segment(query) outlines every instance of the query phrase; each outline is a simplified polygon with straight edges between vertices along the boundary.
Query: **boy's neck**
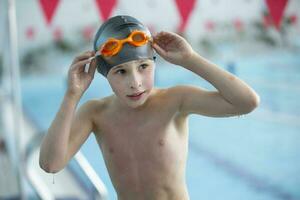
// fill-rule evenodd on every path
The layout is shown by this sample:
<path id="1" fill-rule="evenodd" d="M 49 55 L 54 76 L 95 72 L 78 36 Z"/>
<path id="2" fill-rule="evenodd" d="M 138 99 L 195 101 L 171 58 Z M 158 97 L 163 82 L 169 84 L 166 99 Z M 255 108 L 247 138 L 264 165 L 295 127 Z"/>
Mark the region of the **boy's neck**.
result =
<path id="1" fill-rule="evenodd" d="M 136 113 L 141 112 L 147 108 L 151 99 L 151 98 L 156 91 L 156 90 L 157 89 L 153 88 L 150 93 L 147 100 L 141 105 L 135 108 L 133 107 L 131 107 L 120 101 L 120 100 L 115 94 L 113 97 L 113 103 L 114 107 L 118 110 L 122 110 L 123 112 L 132 113 Z"/>

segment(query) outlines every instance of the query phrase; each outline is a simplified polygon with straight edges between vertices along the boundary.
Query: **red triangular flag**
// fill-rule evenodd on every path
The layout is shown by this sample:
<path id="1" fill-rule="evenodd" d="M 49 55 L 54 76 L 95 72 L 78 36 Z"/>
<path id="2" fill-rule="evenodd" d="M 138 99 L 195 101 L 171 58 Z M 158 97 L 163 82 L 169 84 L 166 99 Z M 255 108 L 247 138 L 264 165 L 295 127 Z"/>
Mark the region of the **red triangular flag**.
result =
<path id="1" fill-rule="evenodd" d="M 87 40 L 91 40 L 93 36 L 94 32 L 95 31 L 93 26 L 88 26 L 84 27 L 82 31 L 83 37 Z"/>
<path id="2" fill-rule="evenodd" d="M 31 26 L 27 27 L 25 34 L 26 32 L 26 38 L 30 40 L 34 39 L 35 35 L 35 31 L 34 27 Z"/>
<path id="3" fill-rule="evenodd" d="M 236 18 L 235 20 L 234 18 L 233 24 L 236 30 L 238 31 L 242 31 L 244 27 L 244 25 L 242 21 L 238 18 Z"/>
<path id="4" fill-rule="evenodd" d="M 40 5 L 42 9 L 44 16 L 46 20 L 47 25 L 50 25 L 54 14 L 59 2 L 59 0 L 39 0 Z"/>
<path id="5" fill-rule="evenodd" d="M 97 7 L 101 18 L 102 18 L 103 21 L 107 20 L 111 15 L 112 11 L 115 6 L 117 2 L 117 0 L 95 0 L 96 2 Z"/>
<path id="6" fill-rule="evenodd" d="M 278 30 L 280 29 L 281 21 L 284 11 L 285 8 L 288 1 L 289 0 L 266 0 L 266 3 L 272 19 L 275 26 Z"/>
<path id="7" fill-rule="evenodd" d="M 56 27 L 53 33 L 54 39 L 56 41 L 61 41 L 63 37 L 63 33 L 61 28 L 60 27 Z"/>
<path id="8" fill-rule="evenodd" d="M 290 16 L 289 20 L 291 24 L 296 24 L 297 22 L 297 15 L 294 14 Z"/>
<path id="9" fill-rule="evenodd" d="M 181 21 L 178 30 L 180 32 L 184 32 L 186 26 L 190 15 L 195 5 L 196 0 L 175 0 L 177 7 L 179 11 L 181 17 Z"/>
<path id="10" fill-rule="evenodd" d="M 213 21 L 209 20 L 207 21 L 206 21 L 204 25 L 206 30 L 211 31 L 213 31 L 215 28 L 215 23 Z"/>

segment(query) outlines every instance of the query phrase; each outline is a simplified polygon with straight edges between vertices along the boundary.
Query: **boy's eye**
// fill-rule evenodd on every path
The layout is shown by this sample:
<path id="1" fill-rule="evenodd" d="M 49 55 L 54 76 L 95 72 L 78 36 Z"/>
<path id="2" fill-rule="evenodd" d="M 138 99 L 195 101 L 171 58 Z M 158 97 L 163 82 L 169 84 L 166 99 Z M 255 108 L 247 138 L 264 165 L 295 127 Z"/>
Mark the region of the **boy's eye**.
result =
<path id="1" fill-rule="evenodd" d="M 126 71 L 124 69 L 120 69 L 118 70 L 114 73 L 120 74 L 124 74 Z"/>
<path id="2" fill-rule="evenodd" d="M 148 64 L 144 63 L 139 66 L 139 67 L 143 69 L 147 68 L 148 66 Z"/>

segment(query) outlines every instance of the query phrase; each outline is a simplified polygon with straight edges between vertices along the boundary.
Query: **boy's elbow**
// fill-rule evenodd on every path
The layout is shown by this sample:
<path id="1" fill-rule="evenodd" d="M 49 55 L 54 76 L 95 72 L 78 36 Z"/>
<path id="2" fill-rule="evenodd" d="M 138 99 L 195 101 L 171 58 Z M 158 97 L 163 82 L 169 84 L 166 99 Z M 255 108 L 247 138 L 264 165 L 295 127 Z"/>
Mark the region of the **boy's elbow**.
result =
<path id="1" fill-rule="evenodd" d="M 256 94 L 255 94 L 250 98 L 249 98 L 247 102 L 243 107 L 242 109 L 241 109 L 243 113 L 241 114 L 247 114 L 251 112 L 259 106 L 260 102 L 260 97 Z"/>
<path id="2" fill-rule="evenodd" d="M 55 173 L 59 172 L 62 168 L 54 165 L 48 162 L 44 162 L 40 157 L 39 161 L 39 165 L 41 169 L 48 173 Z"/>
<path id="3" fill-rule="evenodd" d="M 251 101 L 250 99 L 250 107 L 251 111 L 258 107 L 260 103 L 260 98 L 258 94 L 257 96 L 256 92 L 251 99 L 250 97 Z"/>
<path id="4" fill-rule="evenodd" d="M 56 173 L 60 171 L 61 169 L 50 166 L 52 165 L 46 164 L 42 164 L 44 165 L 40 164 L 40 168 L 44 170 L 45 172 L 50 173 Z"/>

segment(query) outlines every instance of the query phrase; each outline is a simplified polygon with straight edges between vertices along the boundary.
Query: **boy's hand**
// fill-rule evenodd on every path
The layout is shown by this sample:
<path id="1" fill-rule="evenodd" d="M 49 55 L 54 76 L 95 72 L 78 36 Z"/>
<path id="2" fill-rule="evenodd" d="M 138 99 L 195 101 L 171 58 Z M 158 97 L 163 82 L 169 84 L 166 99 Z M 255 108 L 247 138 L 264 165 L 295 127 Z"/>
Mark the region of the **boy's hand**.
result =
<path id="1" fill-rule="evenodd" d="M 153 36 L 153 41 L 152 45 L 158 54 L 166 60 L 174 64 L 182 66 L 184 63 L 194 52 L 192 48 L 188 42 L 182 37 L 176 34 L 171 32 L 167 32 L 163 31 Z"/>
<path id="2" fill-rule="evenodd" d="M 68 88 L 67 90 L 68 94 L 73 95 L 76 97 L 80 98 L 81 96 L 89 86 L 94 77 L 95 72 L 96 68 L 96 64 L 95 59 L 91 58 L 96 54 L 90 50 L 79 55 L 74 59 L 68 72 Z M 90 63 L 90 68 L 89 66 L 88 72 L 85 72 L 85 65 L 89 63 Z"/>

